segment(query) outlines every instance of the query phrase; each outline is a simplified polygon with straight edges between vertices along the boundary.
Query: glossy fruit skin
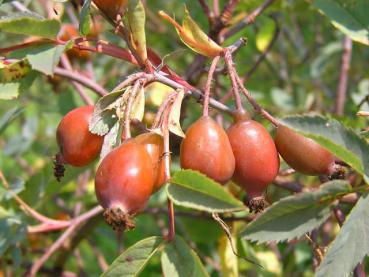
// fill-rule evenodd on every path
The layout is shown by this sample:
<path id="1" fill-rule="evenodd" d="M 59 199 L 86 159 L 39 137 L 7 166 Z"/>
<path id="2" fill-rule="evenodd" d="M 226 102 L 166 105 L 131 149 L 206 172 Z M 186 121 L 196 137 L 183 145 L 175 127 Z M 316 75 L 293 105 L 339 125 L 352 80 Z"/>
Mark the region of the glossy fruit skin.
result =
<path id="1" fill-rule="evenodd" d="M 93 1 L 98 8 L 106 15 L 110 18 L 114 20 L 116 19 L 117 14 L 123 15 L 122 14 L 123 12 L 128 3 L 128 0 L 93 0 Z"/>
<path id="2" fill-rule="evenodd" d="M 233 154 L 231 146 L 226 133 L 213 119 L 207 116 L 203 116 L 190 126 L 186 133 L 186 137 L 183 139 L 180 150 L 180 159 L 181 167 L 185 169 L 191 169 L 199 171 L 216 181 L 222 183 L 224 183 L 231 179 L 235 168 L 235 158 Z"/>
<path id="3" fill-rule="evenodd" d="M 142 210 L 145 206 L 153 190 L 153 181 L 154 175 L 150 156 L 143 145 L 139 144 L 131 139 L 109 153 L 102 161 L 97 170 L 95 178 L 95 190 L 97 198 L 102 207 L 106 209 L 113 209 L 120 208 L 124 213 L 132 215 Z"/>
<path id="4" fill-rule="evenodd" d="M 165 172 L 165 160 L 163 156 L 164 150 L 164 146 L 163 137 L 155 133 L 145 133 L 135 137 L 135 141 L 140 144 L 144 146 L 151 158 L 154 175 L 154 187 L 153 192 L 159 191 L 160 187 L 165 184 L 166 179 Z"/>
<path id="5" fill-rule="evenodd" d="M 229 128 L 227 132 L 232 148 L 236 162 L 236 166 L 233 178 L 236 184 L 245 189 L 250 198 L 261 196 L 266 187 L 274 180 L 278 173 L 279 169 L 279 158 L 276 147 L 272 138 L 266 129 L 262 125 L 255 121 L 248 119 L 243 119 L 238 121 Z"/>
<path id="6" fill-rule="evenodd" d="M 63 24 L 58 35 L 59 39 L 65 42 L 75 38 L 80 37 L 79 31 L 77 29 L 73 24 Z M 67 51 L 67 53 L 70 58 L 78 58 L 83 60 L 87 60 L 91 57 L 91 53 L 89 51 L 85 50 L 81 50 L 74 48 L 71 49 Z M 82 42 L 81 45 L 88 46 L 89 46 L 89 44 L 86 40 L 86 42 Z"/>
<path id="7" fill-rule="evenodd" d="M 307 175 L 316 175 L 329 174 L 332 167 L 334 166 L 335 158 L 333 154 L 326 150 L 314 141 L 299 134 L 287 127 L 282 125 L 279 125 L 276 132 L 275 141 L 278 151 L 287 164 L 297 171 Z"/>
<path id="8" fill-rule="evenodd" d="M 79 167 L 87 165 L 95 159 L 99 154 L 101 150 L 103 142 L 103 137 L 90 133 L 88 125 L 89 119 L 95 107 L 89 104 L 88 106 L 83 106 L 75 109 L 66 114 L 61 121 L 58 126 L 56 134 L 57 141 L 60 148 L 60 152 L 65 162 L 71 165 Z"/>

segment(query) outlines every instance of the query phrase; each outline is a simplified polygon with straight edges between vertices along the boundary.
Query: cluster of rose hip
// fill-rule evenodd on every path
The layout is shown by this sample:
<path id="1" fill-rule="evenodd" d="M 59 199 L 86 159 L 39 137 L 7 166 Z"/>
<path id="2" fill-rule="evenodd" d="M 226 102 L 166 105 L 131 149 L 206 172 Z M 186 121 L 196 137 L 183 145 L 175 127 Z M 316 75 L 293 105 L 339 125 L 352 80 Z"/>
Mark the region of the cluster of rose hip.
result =
<path id="1" fill-rule="evenodd" d="M 195 170 L 222 184 L 232 180 L 247 192 L 249 208 L 256 210 L 260 208 L 264 191 L 269 184 L 273 182 L 279 171 L 279 154 L 295 170 L 307 175 L 331 174 L 334 169 L 335 157 L 311 139 L 306 138 L 282 125 L 278 125 L 274 141 L 263 125 L 251 119 L 247 113 L 239 113 L 234 118 L 234 124 L 229 127 L 227 132 L 214 120 L 210 116 L 204 115 L 189 127 L 181 144 L 180 159 L 182 168 Z M 122 141 L 120 145 L 105 156 L 100 163 L 95 176 L 95 191 L 98 200 L 105 210 L 104 215 L 107 222 L 116 229 L 128 229 L 134 226 L 130 219 L 134 215 L 143 210 L 151 195 L 160 189 L 166 181 L 163 137 L 155 133 L 149 132 Z M 85 166 L 94 160 L 100 153 L 104 138 L 89 132 L 89 120 L 93 112 L 94 106 L 83 106 L 70 111 L 61 121 L 57 130 L 57 141 L 61 150 L 57 156 L 58 163 L 64 163 L 76 166 Z"/>

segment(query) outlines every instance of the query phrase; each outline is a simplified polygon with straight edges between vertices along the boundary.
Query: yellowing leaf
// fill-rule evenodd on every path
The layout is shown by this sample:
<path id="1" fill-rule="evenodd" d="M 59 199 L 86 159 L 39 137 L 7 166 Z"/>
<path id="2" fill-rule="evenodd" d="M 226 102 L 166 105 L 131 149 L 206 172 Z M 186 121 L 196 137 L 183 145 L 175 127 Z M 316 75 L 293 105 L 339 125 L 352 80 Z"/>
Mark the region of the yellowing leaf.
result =
<path id="1" fill-rule="evenodd" d="M 176 29 L 182 41 L 190 48 L 194 51 L 208 57 L 214 57 L 219 55 L 223 52 L 223 48 L 216 43 L 207 36 L 196 23 L 191 17 L 186 7 L 185 9 L 185 15 L 182 24 L 182 26 L 178 24 L 175 20 L 163 11 L 159 11 L 159 15 L 172 24 Z"/>
<path id="2" fill-rule="evenodd" d="M 131 33 L 131 41 L 132 45 L 139 56 L 144 63 L 147 59 L 146 41 L 145 30 L 145 11 L 142 2 L 139 0 L 130 0 L 129 2 L 127 15 L 129 26 Z"/>
<path id="3" fill-rule="evenodd" d="M 218 251 L 220 259 L 221 265 L 221 271 L 223 276 L 235 277 L 239 276 L 238 271 L 238 260 L 236 255 L 234 255 L 230 242 L 226 235 L 223 235 L 219 240 L 219 244 Z"/>
<path id="4" fill-rule="evenodd" d="M 140 121 L 142 121 L 144 115 L 145 103 L 145 96 L 144 89 L 142 86 L 137 93 L 133 102 L 130 114 L 130 118 L 132 119 L 136 119 Z"/>
<path id="5" fill-rule="evenodd" d="M 180 116 L 181 106 L 184 95 L 184 90 L 180 90 L 177 95 L 171 108 L 170 115 L 169 113 L 168 127 L 171 132 L 181 137 L 185 137 L 185 135 L 180 125 Z"/>
<path id="6" fill-rule="evenodd" d="M 273 38 L 275 31 L 276 27 L 274 21 L 270 19 L 263 24 L 259 30 L 256 36 L 256 46 L 258 50 L 262 52 L 266 50 L 270 43 Z"/>
<path id="7" fill-rule="evenodd" d="M 164 100 L 173 90 L 174 89 L 164 84 L 157 82 L 153 82 L 145 88 L 147 97 L 147 103 L 154 106 L 159 107 Z"/>
<path id="8" fill-rule="evenodd" d="M 0 61 L 0 82 L 4 83 L 8 82 L 11 82 L 22 78 L 30 72 L 30 66 L 28 62 L 24 60 L 22 60 L 9 64 L 5 64 L 4 62 Z"/>

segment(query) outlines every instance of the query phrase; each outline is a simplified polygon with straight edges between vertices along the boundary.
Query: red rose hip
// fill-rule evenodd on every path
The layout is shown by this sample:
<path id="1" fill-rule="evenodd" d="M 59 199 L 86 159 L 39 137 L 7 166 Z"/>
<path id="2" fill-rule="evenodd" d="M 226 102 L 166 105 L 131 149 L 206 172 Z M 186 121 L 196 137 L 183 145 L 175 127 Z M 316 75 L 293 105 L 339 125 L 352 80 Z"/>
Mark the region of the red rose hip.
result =
<path id="1" fill-rule="evenodd" d="M 153 192 L 157 191 L 164 185 L 166 181 L 165 170 L 165 160 L 163 156 L 164 150 L 164 146 L 163 137 L 155 133 L 145 133 L 135 137 L 135 141 L 140 144 L 144 146 L 151 158 L 154 176 L 153 181 L 154 179 L 154 185 Z"/>
<path id="2" fill-rule="evenodd" d="M 229 140 L 225 131 L 211 118 L 207 116 L 203 116 L 190 126 L 186 133 L 186 137 L 182 141 L 180 152 L 180 157 L 181 167 L 185 169 L 191 169 L 199 171 L 218 182 L 223 183 L 227 182 L 233 175 L 235 167 L 235 160 Z"/>
<path id="3" fill-rule="evenodd" d="M 274 180 L 278 173 L 279 169 L 279 158 L 277 150 L 273 140 L 266 129 L 259 123 L 250 119 L 240 119 L 228 129 L 228 136 L 232 147 L 236 162 L 236 166 L 233 178 L 234 181 L 247 192 L 249 199 L 256 199 L 262 196 L 264 191 L 269 184 Z M 257 210 L 259 209 L 256 207 L 249 207 Z M 260 204 L 255 203 L 256 206 Z"/>
<path id="4" fill-rule="evenodd" d="M 314 141 L 299 134 L 286 126 L 279 125 L 276 132 L 275 141 L 278 151 L 287 164 L 297 171 L 307 175 L 320 175 L 333 173 L 335 164 L 335 156 Z"/>
<path id="5" fill-rule="evenodd" d="M 98 168 L 95 178 L 95 190 L 98 201 L 105 210 L 104 216 L 108 224 L 112 226 L 115 230 L 123 230 L 135 227 L 131 221 L 131 217 L 143 210 L 153 190 L 154 176 L 151 158 L 144 146 L 137 143 L 132 140 L 128 141 L 109 153 L 102 161 Z"/>
<path id="6" fill-rule="evenodd" d="M 74 109 L 65 115 L 58 126 L 56 134 L 57 141 L 60 148 L 60 153 L 64 162 L 71 165 L 79 167 L 84 166 L 92 162 L 100 153 L 103 142 L 103 137 L 91 133 L 88 126 L 90 117 L 94 109 L 93 105 L 89 105 Z"/>

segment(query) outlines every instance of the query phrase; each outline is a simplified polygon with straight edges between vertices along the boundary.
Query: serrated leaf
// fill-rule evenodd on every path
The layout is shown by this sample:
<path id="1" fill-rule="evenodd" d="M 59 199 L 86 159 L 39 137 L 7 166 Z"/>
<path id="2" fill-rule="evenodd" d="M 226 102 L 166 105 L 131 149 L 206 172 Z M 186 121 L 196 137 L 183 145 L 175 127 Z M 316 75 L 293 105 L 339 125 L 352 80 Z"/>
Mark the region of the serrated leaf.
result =
<path id="1" fill-rule="evenodd" d="M 355 206 L 351 211 L 341 230 L 335 239 L 331 244 L 323 260 L 316 273 L 316 277 L 345 277 L 350 275 L 356 265 L 363 260 L 365 256 L 369 254 L 369 196 L 368 193 L 361 197 Z"/>
<path id="2" fill-rule="evenodd" d="M 168 125 L 169 131 L 170 131 L 178 136 L 182 137 L 186 137 L 180 125 L 180 123 L 181 107 L 184 95 L 184 91 L 183 90 L 179 90 L 173 103 L 171 107 L 171 108 L 168 120 Z"/>
<path id="3" fill-rule="evenodd" d="M 325 15 L 329 18 L 332 24 L 338 29 L 348 36 L 353 40 L 364 44 L 369 45 L 369 17 L 367 16 L 367 12 L 369 9 L 369 2 L 366 0 L 357 0 L 353 1 L 339 0 L 314 0 L 313 5 L 321 11 Z"/>
<path id="4" fill-rule="evenodd" d="M 140 0 L 130 0 L 128 5 L 128 9 L 127 13 L 128 23 L 131 33 L 131 41 L 132 45 L 139 56 L 144 63 L 147 59 L 146 41 L 145 28 L 145 20 L 146 18 L 144 6 Z"/>
<path id="5" fill-rule="evenodd" d="M 79 31 L 82 36 L 87 36 L 90 32 L 90 12 L 91 0 L 84 0 L 84 1 L 80 15 L 79 27 Z"/>
<path id="6" fill-rule="evenodd" d="M 162 253 L 161 260 L 163 272 L 164 276 L 176 277 L 180 277 L 184 276 L 189 277 L 196 277 L 209 276 L 196 253 L 192 250 L 182 238 L 178 236 L 176 236 L 171 242 L 167 244 Z"/>
<path id="7" fill-rule="evenodd" d="M 305 192 L 284 198 L 275 203 L 264 211 L 257 219 L 247 225 L 245 229 L 241 234 L 244 238 L 261 243 L 265 242 L 289 240 L 300 237 L 306 233 L 318 227 L 331 215 L 332 203 L 337 195 L 349 192 L 350 188 L 349 184 L 344 181 L 331 181 L 322 185 L 319 190 L 311 192 Z"/>
<path id="8" fill-rule="evenodd" d="M 110 93 L 99 99 L 94 108 L 93 113 L 89 121 L 89 130 L 93 133 L 102 136 L 107 134 L 112 126 L 114 125 L 118 118 L 114 110 L 116 108 L 114 104 L 118 99 L 122 95 L 123 91 L 116 91 Z"/>
<path id="9" fill-rule="evenodd" d="M 1 118 L 0 121 L 0 134 L 6 129 L 9 124 L 21 114 L 24 110 L 22 107 L 14 107 L 6 112 Z"/>
<path id="10" fill-rule="evenodd" d="M 197 171 L 189 170 L 182 170 L 175 173 L 171 179 L 170 183 L 167 187 L 167 193 L 171 200 L 176 204 L 182 206 L 210 212 L 222 212 L 238 210 L 242 209 L 244 207 L 241 201 L 235 198 L 218 183 Z"/>
<path id="11" fill-rule="evenodd" d="M 207 36 L 196 23 L 191 17 L 186 7 L 185 8 L 185 14 L 183 19 L 182 26 L 180 25 L 172 18 L 169 15 L 162 11 L 158 12 L 160 16 L 171 23 L 176 29 L 181 39 L 189 48 L 198 53 L 208 57 L 214 57 L 219 55 L 223 52 L 223 48 L 221 47 Z"/>
<path id="12" fill-rule="evenodd" d="M 119 256 L 110 266 L 106 272 L 105 272 L 100 276 L 105 277 L 126 277 L 139 276 L 139 274 L 144 268 L 149 261 L 151 257 L 155 254 L 164 242 L 162 237 L 153 236 L 142 240 L 130 247 Z"/>
<path id="13" fill-rule="evenodd" d="M 10 64 L 5 64 L 0 61 L 1 65 L 0 72 L 0 82 L 2 83 L 6 83 L 18 80 L 22 78 L 29 73 L 31 69 L 29 63 L 25 60 L 21 60 Z"/>
<path id="14" fill-rule="evenodd" d="M 118 120 L 114 125 L 104 137 L 104 140 L 102 148 L 100 154 L 100 160 L 101 160 L 111 151 L 120 144 L 121 139 L 121 135 L 122 131 L 121 124 Z"/>
<path id="15" fill-rule="evenodd" d="M 142 121 L 143 117 L 144 117 L 145 103 L 145 95 L 144 88 L 145 87 L 141 86 L 138 91 L 136 96 L 134 100 L 131 108 L 130 117 L 132 119 L 136 119 L 140 121 Z"/>
<path id="16" fill-rule="evenodd" d="M 363 174 L 367 181 L 369 180 L 369 145 L 365 140 L 350 129 L 347 128 L 337 121 L 331 119 L 327 119 L 320 116 L 290 116 L 292 117 L 287 117 L 281 120 L 281 124 L 285 125 L 290 128 L 314 140 L 325 148 L 332 152 L 336 156 L 348 164 L 361 174 Z"/>
<path id="17" fill-rule="evenodd" d="M 5 16 L 0 18 L 0 30 L 6 32 L 24 35 L 36 36 L 53 39 L 56 37 L 60 29 L 60 21 L 53 19 L 45 19 L 35 14 L 26 12 L 28 13 L 15 13 L 9 16 Z"/>

